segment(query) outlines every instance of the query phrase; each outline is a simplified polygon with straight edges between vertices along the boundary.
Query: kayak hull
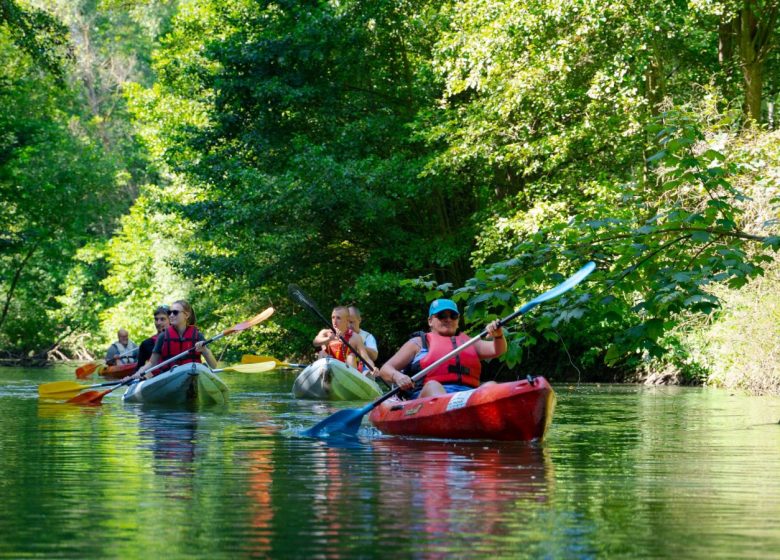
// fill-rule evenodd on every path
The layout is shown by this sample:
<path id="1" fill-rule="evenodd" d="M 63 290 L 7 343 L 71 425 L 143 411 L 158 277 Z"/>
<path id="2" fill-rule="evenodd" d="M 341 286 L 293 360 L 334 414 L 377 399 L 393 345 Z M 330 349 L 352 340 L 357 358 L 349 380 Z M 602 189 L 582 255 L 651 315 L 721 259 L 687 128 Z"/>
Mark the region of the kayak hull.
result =
<path id="1" fill-rule="evenodd" d="M 297 377 L 293 386 L 293 394 L 296 398 L 303 399 L 330 400 L 369 400 L 379 397 L 382 393 L 376 382 L 340 361 L 332 358 L 322 358 L 305 368 Z"/>
<path id="2" fill-rule="evenodd" d="M 108 379 L 121 379 L 134 373 L 137 363 L 132 363 L 130 364 L 125 364 L 110 366 L 106 366 L 99 368 L 98 373 L 101 376 Z"/>
<path id="3" fill-rule="evenodd" d="M 553 390 L 545 378 L 537 377 L 530 382 L 526 380 L 488 385 L 473 390 L 407 401 L 389 399 L 374 409 L 368 419 L 381 431 L 386 434 L 454 439 L 486 439 L 523 441 L 542 440 L 552 420 L 556 398 Z"/>
<path id="4" fill-rule="evenodd" d="M 128 402 L 152 404 L 176 405 L 200 401 L 205 404 L 222 404 L 226 402 L 229 388 L 204 364 L 190 363 L 173 368 L 169 371 L 130 386 L 123 396 L 123 401 Z"/>

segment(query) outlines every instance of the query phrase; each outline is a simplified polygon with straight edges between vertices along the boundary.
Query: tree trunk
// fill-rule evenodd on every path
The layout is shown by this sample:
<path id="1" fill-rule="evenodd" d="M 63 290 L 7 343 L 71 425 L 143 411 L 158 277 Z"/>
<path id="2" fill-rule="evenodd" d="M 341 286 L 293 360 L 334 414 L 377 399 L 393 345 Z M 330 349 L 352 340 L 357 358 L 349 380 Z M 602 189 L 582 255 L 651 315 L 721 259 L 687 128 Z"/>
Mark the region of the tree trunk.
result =
<path id="1" fill-rule="evenodd" d="M 762 79 L 762 65 L 758 58 L 758 50 L 754 41 L 757 31 L 758 23 L 749 5 L 751 0 L 747 0 L 740 13 L 739 48 L 744 81 L 745 94 L 744 111 L 745 115 L 757 123 L 760 122 L 760 118 Z"/>
<path id="2" fill-rule="evenodd" d="M 757 123 L 761 123 L 762 86 L 763 88 L 763 66 L 760 62 L 743 66 L 743 72 L 745 87 L 745 115 Z"/>
<path id="3" fill-rule="evenodd" d="M 39 246 L 40 242 L 39 241 L 34 243 L 20 263 L 15 272 L 6 296 L 6 300 L 3 309 L 2 314 L 0 314 L 0 331 L 2 327 L 6 319 L 14 293 L 19 281 L 21 274 L 27 263 Z"/>
<path id="4" fill-rule="evenodd" d="M 739 18 L 734 18 L 732 14 L 723 14 L 719 23 L 718 36 L 719 41 L 718 46 L 718 61 L 721 66 L 725 66 L 729 64 L 734 54 L 734 40 L 738 33 L 737 27 L 739 23 Z"/>
<path id="5" fill-rule="evenodd" d="M 746 116 L 756 122 L 761 122 L 761 110 L 764 62 L 773 46 L 780 4 L 777 0 L 768 0 L 762 3 L 755 0 L 743 0 L 741 8 L 738 15 L 739 23 L 737 30 L 740 61 L 742 67 L 745 89 L 745 97 L 744 110 Z"/>

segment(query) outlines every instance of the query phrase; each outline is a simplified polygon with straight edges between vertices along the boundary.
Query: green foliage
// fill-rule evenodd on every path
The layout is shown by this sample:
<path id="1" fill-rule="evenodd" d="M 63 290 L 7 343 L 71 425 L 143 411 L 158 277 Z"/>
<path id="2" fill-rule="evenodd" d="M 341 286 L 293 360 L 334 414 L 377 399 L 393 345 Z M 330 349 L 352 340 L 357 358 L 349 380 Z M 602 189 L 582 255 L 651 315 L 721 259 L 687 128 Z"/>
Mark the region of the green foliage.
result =
<path id="1" fill-rule="evenodd" d="M 756 224 L 746 211 L 752 199 L 734 185 L 761 178 L 763 183 L 756 191 L 765 197 L 766 187 L 777 188 L 776 180 L 753 171 L 763 156 L 754 153 L 749 165 L 742 150 L 719 151 L 718 145 L 730 137 L 730 118 L 713 119 L 712 123 L 702 122 L 702 107 L 665 112 L 650 128 L 657 142 L 658 151 L 648 159 L 647 173 L 602 200 L 580 202 L 567 210 L 571 218 L 546 224 L 530 235 L 521 228 L 513 233 L 525 239 L 514 250 L 516 257 L 484 267 L 455 294 L 468 301 L 466 311 L 482 323 L 515 307 L 567 271 L 590 259 L 596 260 L 600 270 L 592 276 L 590 293 L 564 297 L 555 305 L 547 306 L 523 332 L 510 336 L 515 347 L 531 347 L 543 341 L 556 341 L 558 328 L 577 319 L 578 331 L 572 335 L 576 345 L 600 349 L 606 364 L 633 369 L 648 358 L 660 358 L 675 342 L 667 336 L 690 314 L 708 315 L 720 307 L 720 300 L 713 288 L 722 284 L 736 290 L 763 273 L 766 263 L 774 261 L 775 237 L 750 233 L 758 226 L 776 228 L 775 222 Z M 519 359 L 519 350 L 509 353 L 507 360 Z"/>
<path id="2" fill-rule="evenodd" d="M 134 136 L 123 107 L 121 85 L 131 74 L 132 61 L 117 55 L 127 53 L 131 42 L 139 53 L 138 31 L 123 35 L 117 24 L 123 18 L 101 11 L 95 2 L 61 3 L 41 2 L 54 12 L 45 12 L 13 2 L 2 2 L 0 34 L 0 83 L 4 84 L 0 96 L 0 229 L 3 233 L 0 254 L 0 348 L 14 355 L 45 355 L 47 350 L 61 347 L 83 357 L 85 351 L 94 349 L 100 311 L 111 302 L 100 284 L 109 269 L 105 257 L 105 244 L 119 216 L 130 206 L 139 182 L 149 177 L 146 158 Z M 74 30 L 74 44 L 66 44 L 68 25 Z M 68 59 L 61 55 L 67 45 Z"/>
<path id="3" fill-rule="evenodd" d="M 63 77 L 69 53 L 68 34 L 67 27 L 60 21 L 45 11 L 15 0 L 0 0 L 0 23 L 7 32 L 10 39 L 39 65 L 53 75 L 59 78 Z"/>

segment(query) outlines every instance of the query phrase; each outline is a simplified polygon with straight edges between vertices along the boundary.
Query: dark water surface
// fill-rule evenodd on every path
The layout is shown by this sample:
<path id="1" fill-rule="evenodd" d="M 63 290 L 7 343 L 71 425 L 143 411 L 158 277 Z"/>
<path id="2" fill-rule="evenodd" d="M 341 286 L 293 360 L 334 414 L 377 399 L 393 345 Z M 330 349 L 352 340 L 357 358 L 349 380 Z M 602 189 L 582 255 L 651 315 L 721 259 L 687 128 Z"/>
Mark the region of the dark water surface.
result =
<path id="1" fill-rule="evenodd" d="M 103 406 L 86 408 L 38 402 L 38 383 L 73 378 L 72 367 L 42 370 L 0 369 L 0 556 L 14 558 L 212 558 L 279 557 L 324 558 L 358 557 L 417 558 L 490 557 L 501 558 L 779 558 L 780 548 L 780 399 L 741 396 L 718 390 L 621 386 L 555 386 L 559 397 L 554 421 L 545 444 L 408 440 L 383 436 L 364 423 L 357 445 L 328 444 L 299 437 L 298 432 L 337 409 L 333 405 L 293 400 L 289 393 L 296 373 L 224 374 L 232 392 L 229 406 L 188 410 L 123 405 L 115 393 L 105 399 Z"/>

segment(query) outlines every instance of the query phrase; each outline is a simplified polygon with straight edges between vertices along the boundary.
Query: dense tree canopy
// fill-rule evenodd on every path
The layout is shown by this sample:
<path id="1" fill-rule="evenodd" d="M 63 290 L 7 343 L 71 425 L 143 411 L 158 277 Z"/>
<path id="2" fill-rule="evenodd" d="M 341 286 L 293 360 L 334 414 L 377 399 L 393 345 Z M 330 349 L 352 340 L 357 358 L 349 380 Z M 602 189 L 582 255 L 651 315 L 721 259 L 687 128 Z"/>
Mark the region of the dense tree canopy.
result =
<path id="1" fill-rule="evenodd" d="M 609 2 L 602 0 L 329 1 L 193 0 L 177 2 L 50 2 L 51 17 L 77 31 L 65 86 L 52 71 L 35 74 L 35 55 L 12 50 L 15 21 L 6 15 L 6 55 L 24 61 L 13 70 L 41 94 L 69 100 L 70 113 L 51 100 L 21 109 L 30 122 L 2 122 L 3 138 L 41 122 L 67 155 L 66 176 L 55 182 L 56 156 L 31 167 L 16 155 L 0 168 L 8 193 L 22 184 L 25 199 L 41 203 L 34 169 L 53 179 L 57 196 L 42 197 L 57 208 L 82 197 L 49 223 L 60 246 L 59 265 L 33 282 L 34 256 L 44 251 L 14 207 L 0 217 L 19 230 L 5 240 L 5 251 L 24 271 L 2 279 L 9 316 L 15 317 L 35 291 L 49 296 L 48 329 L 35 345 L 0 321 L 0 333 L 9 348 L 40 349 L 63 324 L 73 325 L 69 348 L 92 347 L 120 324 L 143 332 L 151 306 L 174 297 L 191 297 L 208 326 L 221 326 L 270 303 L 280 308 L 274 324 L 243 343 L 290 356 L 305 354 L 317 323 L 285 299 L 286 284 L 299 283 L 325 308 L 339 302 L 359 302 L 385 356 L 424 322 L 425 299 L 447 293 L 462 301 L 472 326 L 509 311 L 591 259 L 600 265 L 588 288 L 545 307 L 514 328 L 505 362 L 554 370 L 575 359 L 592 371 L 632 371 L 645 362 L 680 356 L 680 329 L 696 316 L 713 316 L 721 303 L 717 285 L 739 290 L 775 260 L 776 176 L 765 163 L 778 159 L 771 129 L 777 86 L 777 2 L 772 0 Z M 29 103 L 16 81 L 9 81 L 8 103 Z"/>

